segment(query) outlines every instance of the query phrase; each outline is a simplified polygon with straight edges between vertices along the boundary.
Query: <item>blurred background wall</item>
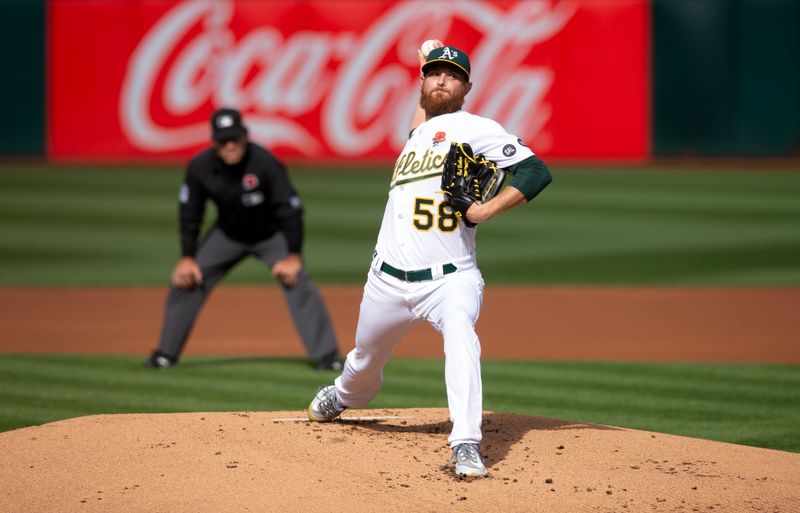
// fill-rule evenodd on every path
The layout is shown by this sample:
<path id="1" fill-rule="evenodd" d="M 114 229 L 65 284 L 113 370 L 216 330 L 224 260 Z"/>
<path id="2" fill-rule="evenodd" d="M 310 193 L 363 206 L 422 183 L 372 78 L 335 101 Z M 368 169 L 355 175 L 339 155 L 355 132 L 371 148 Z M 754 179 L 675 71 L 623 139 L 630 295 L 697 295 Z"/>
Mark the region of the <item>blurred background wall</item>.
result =
<path id="1" fill-rule="evenodd" d="M 391 160 L 406 130 L 401 114 L 416 97 L 414 54 L 400 51 L 435 34 L 471 53 L 482 86 L 467 109 L 501 119 L 542 154 L 554 159 L 614 159 L 646 161 L 652 157 L 699 156 L 747 156 L 796 157 L 800 155 L 800 2 L 793 0 L 625 0 L 562 2 L 362 2 L 344 1 L 294 2 L 133 0 L 98 2 L 76 0 L 3 0 L 0 4 L 0 41 L 4 57 L 0 94 L 4 98 L 0 128 L 0 155 L 31 155 L 57 159 L 183 158 L 205 142 L 204 118 L 226 98 L 219 90 L 201 103 L 142 107 L 163 132 L 138 137 L 125 127 L 123 98 L 149 41 L 151 50 L 161 43 L 151 41 L 157 29 L 194 9 L 199 17 L 178 43 L 184 55 L 202 56 L 201 42 L 209 40 L 208 55 L 220 54 L 217 66 L 241 57 L 245 44 L 275 48 L 275 54 L 252 64 L 248 81 L 276 62 L 269 59 L 292 52 L 306 63 L 316 54 L 302 49 L 328 43 L 325 73 L 352 77 L 358 59 L 372 59 L 386 84 L 363 91 L 356 83 L 343 86 L 311 75 L 303 79 L 323 91 L 315 106 L 290 96 L 246 106 L 265 142 L 290 158 Z M 174 52 L 166 56 L 155 82 L 165 88 L 174 78 Z M 386 56 L 371 55 L 359 44 L 379 41 L 381 30 L 388 34 Z M 341 111 L 354 115 L 348 130 L 366 143 L 348 146 L 348 137 L 342 137 Z M 190 138 L 181 147 L 159 147 L 156 140 L 177 134 Z M 515 71 L 515 82 L 507 81 L 497 62 Z M 219 53 L 226 43 L 237 55 Z M 349 94 L 361 103 L 345 103 Z"/>
<path id="2" fill-rule="evenodd" d="M 0 53 L 3 57 L 3 78 L 0 82 L 0 95 L 3 99 L 0 117 L 0 154 L 37 155 L 44 155 L 45 125 L 45 9 L 44 0 L 11 0 L 0 2 Z"/>
<path id="3" fill-rule="evenodd" d="M 800 156 L 800 2 L 791 0 L 656 0 L 652 2 L 653 25 L 653 58 L 654 154 L 663 156 L 686 155 Z"/>

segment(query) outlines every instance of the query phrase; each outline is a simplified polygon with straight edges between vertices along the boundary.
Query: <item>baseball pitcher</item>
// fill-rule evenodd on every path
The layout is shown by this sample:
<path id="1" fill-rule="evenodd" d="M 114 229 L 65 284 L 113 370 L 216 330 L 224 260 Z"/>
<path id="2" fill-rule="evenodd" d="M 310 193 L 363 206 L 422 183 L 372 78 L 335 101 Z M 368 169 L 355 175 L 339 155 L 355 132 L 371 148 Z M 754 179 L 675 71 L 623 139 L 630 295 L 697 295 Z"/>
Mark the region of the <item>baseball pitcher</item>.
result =
<path id="1" fill-rule="evenodd" d="M 471 114 L 461 108 L 471 88 L 469 56 L 457 47 L 443 45 L 438 41 L 425 43 L 419 53 L 421 65 L 421 94 L 412 132 L 395 165 L 387 203 L 362 300 L 353 351 L 348 353 L 342 373 L 331 386 L 321 387 L 307 409 L 310 421 L 332 421 L 348 407 L 365 407 L 381 390 L 384 365 L 413 322 L 427 321 L 444 336 L 445 379 L 452 430 L 448 439 L 452 452 L 456 477 L 479 477 L 488 473 L 480 452 L 482 413 L 482 390 L 479 341 L 475 329 L 482 302 L 484 282 L 476 261 L 476 226 L 502 212 L 531 200 L 551 182 L 549 170 L 519 138 L 506 132 L 496 121 Z M 499 189 L 506 175 L 509 179 L 506 188 Z M 426 55 L 424 46 L 433 47 Z"/>

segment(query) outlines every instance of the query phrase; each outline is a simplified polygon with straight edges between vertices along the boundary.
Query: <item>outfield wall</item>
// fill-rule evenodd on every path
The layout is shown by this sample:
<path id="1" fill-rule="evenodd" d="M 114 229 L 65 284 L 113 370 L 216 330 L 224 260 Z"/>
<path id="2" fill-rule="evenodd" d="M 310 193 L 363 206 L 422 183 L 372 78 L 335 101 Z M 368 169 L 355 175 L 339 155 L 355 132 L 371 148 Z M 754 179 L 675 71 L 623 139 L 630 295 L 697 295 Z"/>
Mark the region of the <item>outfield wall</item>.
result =
<path id="1" fill-rule="evenodd" d="M 590 0 L 567 1 L 483 0 L 479 1 L 313 0 L 302 2 L 261 2 L 252 0 L 176 1 L 8 0 L 0 8 L 10 78 L 0 85 L 7 102 L 0 127 L 0 154 L 43 154 L 54 160 L 182 160 L 207 143 L 207 117 L 216 106 L 235 106 L 246 112 L 253 138 L 275 149 L 284 158 L 325 162 L 393 160 L 407 137 L 410 113 L 418 97 L 416 43 L 434 36 L 471 53 L 474 85 L 465 108 L 498 120 L 545 158 L 594 161 L 613 160 L 644 162 L 653 156 L 720 155 L 800 156 L 800 69 L 795 61 L 800 51 L 800 3 L 789 0 Z"/>
<path id="2" fill-rule="evenodd" d="M 800 2 L 793 0 L 655 0 L 653 4 L 653 38 L 654 154 L 659 155 L 711 155 L 800 156 Z"/>
<path id="3" fill-rule="evenodd" d="M 3 77 L 0 81 L 0 96 L 2 103 L 0 110 L 0 154 L 29 155 L 44 155 L 45 113 L 45 19 L 44 0 L 7 0 L 0 3 L 0 53 L 3 57 L 1 66 Z"/>

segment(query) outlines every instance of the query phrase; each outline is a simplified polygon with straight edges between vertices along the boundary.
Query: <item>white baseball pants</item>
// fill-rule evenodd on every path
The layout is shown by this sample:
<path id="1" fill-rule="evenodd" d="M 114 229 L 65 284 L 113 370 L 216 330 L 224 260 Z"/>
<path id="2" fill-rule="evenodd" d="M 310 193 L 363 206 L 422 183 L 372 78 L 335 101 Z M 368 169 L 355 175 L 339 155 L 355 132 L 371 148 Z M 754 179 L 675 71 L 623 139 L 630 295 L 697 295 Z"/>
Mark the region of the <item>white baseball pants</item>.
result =
<path id="1" fill-rule="evenodd" d="M 335 381 L 339 398 L 344 405 L 351 407 L 365 407 L 379 394 L 383 379 L 383 370 L 397 345 L 414 322 L 426 320 L 443 335 L 445 359 L 445 378 L 450 417 L 454 427 L 448 439 L 451 447 L 463 443 L 479 443 L 481 439 L 482 405 L 482 387 L 480 365 L 480 343 L 474 328 L 481 309 L 484 283 L 481 273 L 476 267 L 455 272 L 433 280 L 417 282 L 407 282 L 381 272 L 373 266 L 368 275 L 361 304 L 354 348 L 347 356 L 343 372 Z"/>

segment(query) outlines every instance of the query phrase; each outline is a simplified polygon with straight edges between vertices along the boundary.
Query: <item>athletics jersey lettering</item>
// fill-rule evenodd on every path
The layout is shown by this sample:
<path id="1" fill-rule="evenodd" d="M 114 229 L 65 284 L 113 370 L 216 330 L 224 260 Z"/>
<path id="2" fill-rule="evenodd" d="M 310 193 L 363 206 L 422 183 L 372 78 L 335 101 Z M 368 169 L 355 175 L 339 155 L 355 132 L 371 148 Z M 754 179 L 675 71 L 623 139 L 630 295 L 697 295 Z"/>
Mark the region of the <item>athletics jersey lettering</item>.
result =
<path id="1" fill-rule="evenodd" d="M 474 262 L 475 255 L 476 229 L 468 227 L 456 219 L 441 189 L 441 173 L 451 141 L 470 144 L 475 153 L 482 153 L 502 167 L 509 167 L 533 154 L 530 150 L 518 144 L 517 137 L 506 132 L 501 125 L 489 119 L 473 115 L 462 110 L 453 113 L 436 116 L 425 122 L 412 131 L 404 149 L 395 163 L 386 207 L 376 246 L 378 256 L 389 260 L 394 267 L 406 270 L 425 269 L 437 264 Z"/>
<path id="2" fill-rule="evenodd" d="M 393 175 L 390 184 L 390 188 L 396 185 L 407 183 L 441 174 L 444 160 L 446 155 L 442 153 L 436 153 L 430 148 L 425 151 L 421 158 L 419 158 L 417 152 L 413 150 L 407 153 L 403 153 L 396 162 Z"/>

